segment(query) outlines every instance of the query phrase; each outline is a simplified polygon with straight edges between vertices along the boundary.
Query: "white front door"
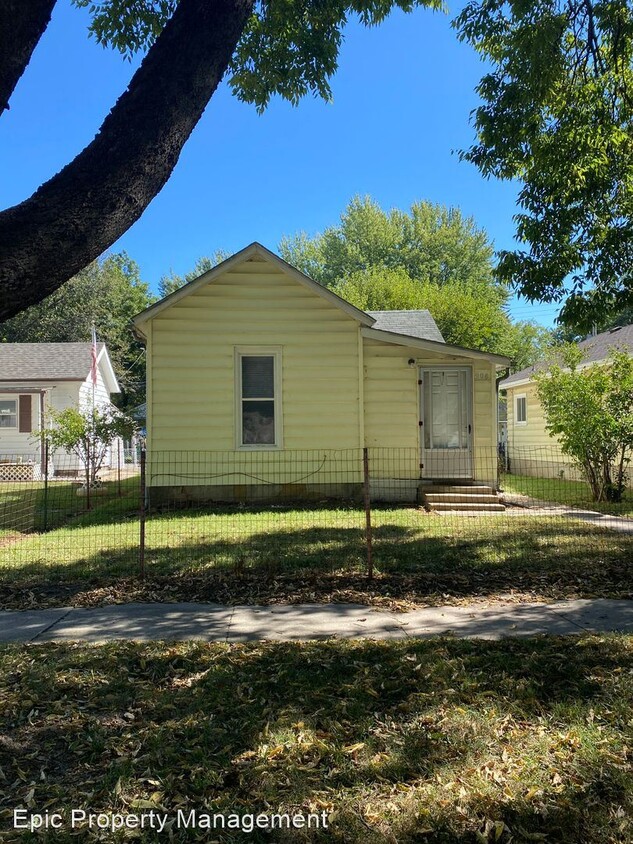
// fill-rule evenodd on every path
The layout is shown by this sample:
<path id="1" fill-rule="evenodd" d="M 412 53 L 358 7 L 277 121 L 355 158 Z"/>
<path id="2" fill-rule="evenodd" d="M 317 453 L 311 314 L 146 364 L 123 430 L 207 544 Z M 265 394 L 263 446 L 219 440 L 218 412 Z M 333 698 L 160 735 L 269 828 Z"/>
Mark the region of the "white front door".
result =
<path id="1" fill-rule="evenodd" d="M 471 373 L 468 367 L 429 367 L 421 369 L 421 473 L 422 477 L 439 479 L 472 478 L 472 462 Z"/>

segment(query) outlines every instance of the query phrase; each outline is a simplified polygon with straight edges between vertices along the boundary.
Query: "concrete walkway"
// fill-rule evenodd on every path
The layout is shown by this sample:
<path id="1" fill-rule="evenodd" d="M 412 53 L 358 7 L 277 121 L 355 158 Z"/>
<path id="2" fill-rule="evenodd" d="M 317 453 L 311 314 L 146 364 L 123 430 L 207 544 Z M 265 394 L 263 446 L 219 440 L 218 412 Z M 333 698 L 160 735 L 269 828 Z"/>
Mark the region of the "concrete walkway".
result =
<path id="1" fill-rule="evenodd" d="M 29 611 L 0 611 L 0 642 L 64 642 L 80 640 L 95 643 L 120 639 L 149 640 L 197 640 L 223 642 L 270 640 L 288 641 L 333 638 L 361 638 L 399 639 L 452 634 L 459 637 L 493 639 L 546 633 L 567 635 L 588 632 L 624 631 L 633 633 L 633 601 L 594 599 L 550 603 L 496 604 L 487 606 L 461 607 L 447 606 L 421 609 L 405 613 L 393 613 L 366 606 L 347 604 L 329 604 L 227 607 L 219 605 L 186 603 L 109 605 L 99 608 L 66 608 Z"/>
<path id="2" fill-rule="evenodd" d="M 515 493 L 502 493 L 503 502 L 516 506 L 506 511 L 505 515 L 532 515 L 536 516 L 547 515 L 558 515 L 566 518 L 578 520 L 593 524 L 599 527 L 623 533 L 633 534 L 633 518 L 616 516 L 574 506 L 570 506 L 538 499 Z"/>

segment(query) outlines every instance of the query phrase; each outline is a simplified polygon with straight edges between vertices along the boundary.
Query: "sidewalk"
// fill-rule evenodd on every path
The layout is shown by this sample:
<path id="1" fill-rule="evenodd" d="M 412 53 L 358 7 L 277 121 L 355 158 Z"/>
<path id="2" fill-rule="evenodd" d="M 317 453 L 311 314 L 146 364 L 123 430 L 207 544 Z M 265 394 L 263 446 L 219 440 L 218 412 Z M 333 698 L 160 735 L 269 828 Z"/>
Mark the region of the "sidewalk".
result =
<path id="1" fill-rule="evenodd" d="M 620 631 L 633 633 L 633 601 L 596 599 L 524 604 L 497 604 L 481 607 L 431 607 L 404 613 L 393 613 L 366 606 L 347 604 L 328 604 L 226 607 L 220 605 L 187 603 L 110 605 L 98 608 L 66 608 L 25 611 L 0 611 L 0 642 L 64 642 L 80 640 L 95 643 L 119 639 L 152 640 L 198 640 L 230 643 L 263 640 L 291 641 L 333 638 L 361 638 L 399 639 L 449 634 L 465 638 L 499 639 L 510 636 L 524 636 L 544 633 L 562 635 L 596 632 Z"/>

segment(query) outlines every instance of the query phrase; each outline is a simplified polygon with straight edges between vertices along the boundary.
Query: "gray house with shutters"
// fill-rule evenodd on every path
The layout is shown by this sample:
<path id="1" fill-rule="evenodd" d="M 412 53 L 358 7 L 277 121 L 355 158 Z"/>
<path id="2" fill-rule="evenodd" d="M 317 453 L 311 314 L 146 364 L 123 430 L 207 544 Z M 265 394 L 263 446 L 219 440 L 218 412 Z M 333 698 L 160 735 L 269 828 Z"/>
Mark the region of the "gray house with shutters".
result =
<path id="1" fill-rule="evenodd" d="M 89 342 L 81 343 L 0 343 L 0 481 L 37 480 L 44 471 L 44 454 L 38 434 L 47 424 L 47 416 L 51 409 L 59 411 L 69 407 L 84 409 L 92 406 L 93 399 L 92 362 L 92 347 Z M 120 391 L 105 343 L 97 345 L 97 378 L 94 387 L 94 405 L 102 408 L 111 405 L 111 395 Z M 79 462 L 73 455 L 63 452 L 49 456 L 49 473 L 59 476 L 75 476 L 79 468 Z"/>

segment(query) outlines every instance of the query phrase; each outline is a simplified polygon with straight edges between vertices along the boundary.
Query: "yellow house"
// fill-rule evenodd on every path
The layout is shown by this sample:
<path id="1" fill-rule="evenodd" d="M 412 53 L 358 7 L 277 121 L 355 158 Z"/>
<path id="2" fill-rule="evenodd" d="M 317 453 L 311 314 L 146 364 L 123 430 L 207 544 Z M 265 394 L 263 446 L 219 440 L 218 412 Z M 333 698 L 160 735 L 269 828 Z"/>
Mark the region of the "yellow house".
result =
<path id="1" fill-rule="evenodd" d="M 427 311 L 363 312 L 297 270 L 256 242 L 135 317 L 135 327 L 147 345 L 147 389 L 148 483 L 158 501 L 161 491 L 178 491 L 184 497 L 212 497 L 224 500 L 355 493 L 363 479 L 362 449 L 368 446 L 373 497 L 416 500 L 421 483 L 487 484 L 496 488 L 497 371 L 510 363 L 505 357 L 446 344 Z"/>
<path id="2" fill-rule="evenodd" d="M 507 399 L 507 453 L 510 471 L 523 475 L 552 478 L 560 477 L 569 480 L 579 480 L 584 479 L 580 472 L 562 452 L 557 438 L 550 435 L 546 429 L 546 418 L 538 396 L 534 377 L 536 373 L 546 368 L 547 362 L 540 363 L 512 374 L 499 382 L 499 389 L 505 391 Z M 621 349 L 633 355 L 633 324 L 615 328 L 587 338 L 577 344 L 584 354 L 580 367 L 607 362 L 611 349 Z"/>

